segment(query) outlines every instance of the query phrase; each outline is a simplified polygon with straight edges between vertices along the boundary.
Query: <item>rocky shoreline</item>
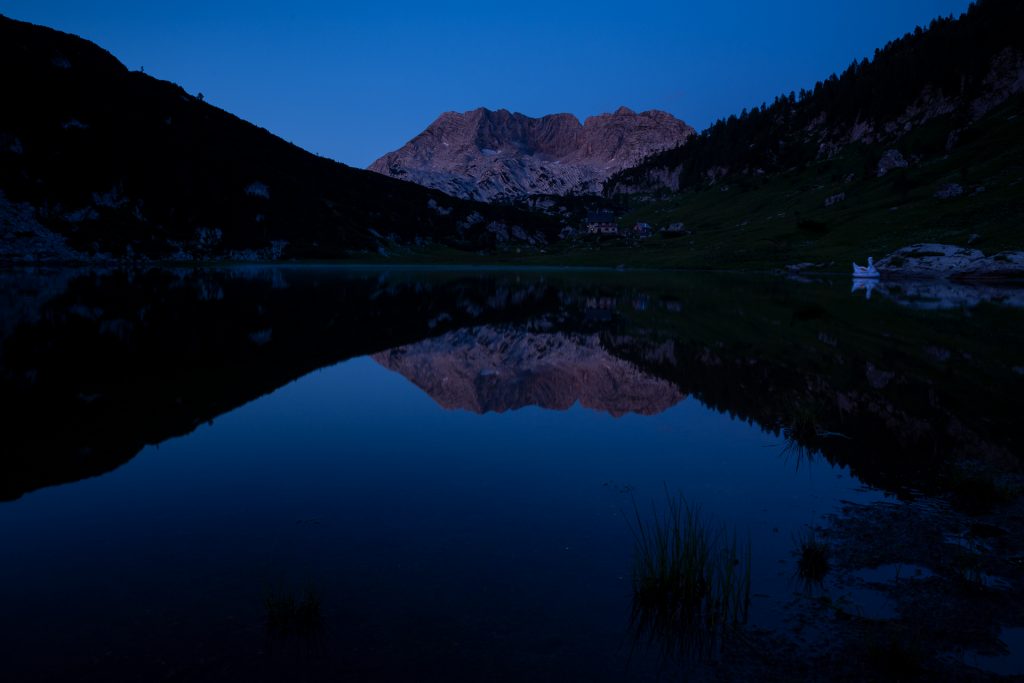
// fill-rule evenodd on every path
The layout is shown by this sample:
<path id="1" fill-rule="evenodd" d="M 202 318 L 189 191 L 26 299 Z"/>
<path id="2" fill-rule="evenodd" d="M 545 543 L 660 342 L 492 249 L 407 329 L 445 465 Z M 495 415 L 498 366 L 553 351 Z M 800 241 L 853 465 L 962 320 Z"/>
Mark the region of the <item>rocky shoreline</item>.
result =
<path id="1" fill-rule="evenodd" d="M 900 249 L 877 261 L 875 265 L 883 277 L 930 278 L 944 278 L 962 280 L 987 279 L 1014 279 L 1024 277 L 1024 251 L 1000 252 L 987 256 L 980 250 L 968 247 L 934 243 L 913 244 Z"/>
<path id="2" fill-rule="evenodd" d="M 729 646 L 729 659 L 712 675 L 713 680 L 767 680 L 850 681 L 873 680 L 981 681 L 1018 680 L 1020 663 L 1011 656 L 1008 644 L 1024 627 L 1020 587 L 1024 576 L 1022 530 L 1024 499 L 1014 493 L 1011 500 L 971 515 L 946 498 L 919 497 L 908 501 L 888 501 L 867 505 L 848 504 L 840 513 L 829 516 L 819 533 L 829 548 L 829 573 L 823 583 L 805 586 L 787 607 L 787 628 L 780 632 L 748 630 Z"/>

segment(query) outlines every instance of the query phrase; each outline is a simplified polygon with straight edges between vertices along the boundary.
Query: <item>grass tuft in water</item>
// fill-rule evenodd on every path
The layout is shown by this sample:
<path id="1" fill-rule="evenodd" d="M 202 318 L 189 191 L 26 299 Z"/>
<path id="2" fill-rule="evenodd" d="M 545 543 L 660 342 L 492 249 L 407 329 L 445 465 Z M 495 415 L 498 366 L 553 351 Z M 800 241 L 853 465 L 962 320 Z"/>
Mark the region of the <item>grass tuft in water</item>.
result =
<path id="1" fill-rule="evenodd" d="M 666 492 L 666 508 L 660 511 L 656 507 L 649 522 L 643 519 L 634 501 L 635 525 L 632 529 L 635 540 L 635 564 L 633 574 L 632 626 L 635 634 L 661 645 L 667 654 L 704 659 L 713 657 L 724 634 L 747 620 L 750 597 L 751 552 L 749 539 L 742 548 L 735 533 L 711 526 L 697 507 L 691 507 L 681 495 L 671 496 Z"/>
<path id="2" fill-rule="evenodd" d="M 812 408 L 805 405 L 797 405 L 787 423 L 780 426 L 784 442 L 782 453 L 785 457 L 795 456 L 797 468 L 798 470 L 803 463 L 810 464 L 819 450 L 820 437 L 823 433 L 819 426 L 818 413 Z"/>
<path id="3" fill-rule="evenodd" d="M 800 579 L 807 585 L 821 585 L 830 568 L 830 550 L 828 545 L 817 533 L 814 529 L 808 529 L 797 536 L 796 541 L 798 556 L 797 568 Z"/>

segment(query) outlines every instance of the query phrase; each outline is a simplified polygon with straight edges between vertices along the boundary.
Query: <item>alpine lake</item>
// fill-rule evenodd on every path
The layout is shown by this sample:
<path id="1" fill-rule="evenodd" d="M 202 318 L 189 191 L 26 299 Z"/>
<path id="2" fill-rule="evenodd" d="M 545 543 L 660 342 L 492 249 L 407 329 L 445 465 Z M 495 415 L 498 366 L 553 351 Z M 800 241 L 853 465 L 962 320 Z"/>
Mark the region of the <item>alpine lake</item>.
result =
<path id="1" fill-rule="evenodd" d="M 0 270 L 0 679 L 7 681 L 374 681 L 1001 680 L 1024 676 L 1024 402 L 1024 289 L 988 284 L 654 271 L 237 266 L 220 268 L 83 269 L 27 268 Z"/>

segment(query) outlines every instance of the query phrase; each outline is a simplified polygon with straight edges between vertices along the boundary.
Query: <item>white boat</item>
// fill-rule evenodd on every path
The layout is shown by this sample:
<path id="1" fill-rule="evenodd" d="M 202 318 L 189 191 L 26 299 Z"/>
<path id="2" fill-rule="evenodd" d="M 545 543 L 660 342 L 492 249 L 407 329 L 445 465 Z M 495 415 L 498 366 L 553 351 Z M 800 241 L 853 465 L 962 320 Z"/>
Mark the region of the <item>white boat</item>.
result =
<path id="1" fill-rule="evenodd" d="M 880 274 L 873 264 L 873 257 L 868 256 L 868 263 L 867 267 L 861 266 L 854 262 L 852 265 L 853 267 L 853 278 L 879 278 Z"/>

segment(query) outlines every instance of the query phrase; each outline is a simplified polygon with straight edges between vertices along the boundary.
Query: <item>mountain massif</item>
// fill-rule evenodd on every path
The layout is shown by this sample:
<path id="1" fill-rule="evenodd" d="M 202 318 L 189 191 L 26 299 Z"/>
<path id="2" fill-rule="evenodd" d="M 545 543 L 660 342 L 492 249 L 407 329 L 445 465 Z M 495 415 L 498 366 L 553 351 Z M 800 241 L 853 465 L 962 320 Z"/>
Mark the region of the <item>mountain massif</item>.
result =
<path id="1" fill-rule="evenodd" d="M 400 149 L 378 159 L 368 168 L 381 174 L 410 181 L 460 197 L 485 201 L 515 200 L 532 195 L 596 194 L 600 191 L 605 180 L 614 173 L 633 166 L 652 154 L 681 146 L 695 130 L 670 114 L 660 111 L 634 112 L 622 106 L 616 112 L 589 117 L 582 123 L 572 114 L 556 114 L 535 118 L 503 110 L 493 111 L 482 108 L 463 113 L 446 112 Z"/>
<path id="2" fill-rule="evenodd" d="M 309 153 L 173 85 L 127 69 L 109 53 L 78 37 L 0 17 L 0 66 L 5 98 L 0 111 L 0 261 L 370 259 L 385 257 L 425 261 L 568 265 L 815 270 L 849 270 L 849 261 L 875 255 L 891 275 L 933 273 L 974 277 L 1024 275 L 1020 218 L 1024 213 L 1024 33 L 1024 5 L 1017 0 L 978 0 L 962 16 L 937 19 L 814 85 L 719 121 L 700 134 L 666 112 L 619 110 L 580 121 L 569 113 L 534 118 L 504 110 L 443 114 L 418 137 L 361 171 Z M 589 235 L 577 229 L 594 209 L 612 209 L 616 217 L 606 235 Z M 953 262 L 966 254 L 972 263 L 965 271 Z M 646 224 L 643 234 L 621 229 Z"/>
<path id="3" fill-rule="evenodd" d="M 502 240 L 540 243 L 558 230 L 549 219 L 508 209 L 461 201 L 438 192 L 318 157 L 216 107 L 176 85 L 128 69 L 106 51 L 81 38 L 0 16 L 0 63 L 4 104 L 0 109 L 0 260 L 77 261 L 148 258 L 181 260 L 212 259 L 340 258 L 389 252 L 410 244 L 441 244 L 470 249 L 486 248 Z"/>

